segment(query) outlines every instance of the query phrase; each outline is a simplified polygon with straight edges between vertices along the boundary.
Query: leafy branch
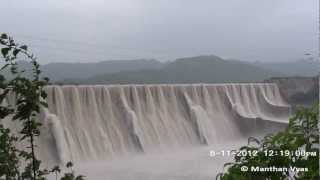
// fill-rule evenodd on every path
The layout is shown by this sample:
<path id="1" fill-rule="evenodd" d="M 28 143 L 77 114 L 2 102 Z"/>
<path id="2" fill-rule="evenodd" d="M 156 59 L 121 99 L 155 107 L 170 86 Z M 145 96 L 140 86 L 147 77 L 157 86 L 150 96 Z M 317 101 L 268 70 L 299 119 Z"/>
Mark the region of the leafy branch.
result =
<path id="1" fill-rule="evenodd" d="M 17 136 L 12 135 L 11 129 L 5 127 L 1 120 L 0 125 L 0 180 L 4 179 L 9 180 L 17 179 L 44 180 L 46 175 L 50 173 L 55 173 L 57 179 L 57 174 L 61 172 L 57 166 L 50 171 L 41 168 L 41 161 L 37 158 L 35 150 L 36 148 L 35 139 L 40 136 L 40 128 L 42 124 L 37 117 L 41 108 L 46 108 L 47 104 L 45 100 L 47 95 L 43 88 L 49 83 L 49 79 L 46 77 L 41 78 L 41 73 L 40 66 L 35 56 L 28 51 L 28 46 L 24 45 L 20 45 L 13 40 L 14 39 L 6 34 L 1 34 L 0 36 L 1 54 L 5 64 L 1 67 L 0 72 L 10 71 L 11 78 L 6 78 L 2 73 L 0 76 L 0 119 L 10 119 L 18 125 L 18 123 L 22 127 L 19 131 Z M 20 54 L 27 58 L 32 66 L 31 77 L 26 74 L 26 70 L 22 69 L 19 69 L 17 59 Z M 75 177 L 73 170 L 66 179 L 66 174 L 63 178 L 66 180 L 81 179 L 84 177 L 80 176 Z M 6 97 L 14 94 L 15 100 L 13 104 L 5 104 Z M 15 144 L 20 142 L 26 142 L 28 145 L 21 150 L 16 148 Z M 24 163 L 24 167 L 20 165 Z"/>
<path id="2" fill-rule="evenodd" d="M 216 179 L 225 180 L 249 180 L 286 179 L 290 178 L 304 180 L 308 180 L 319 179 L 319 129 L 318 125 L 319 121 L 319 106 L 315 106 L 309 109 L 303 108 L 297 111 L 295 115 L 291 118 L 290 118 L 288 126 L 284 131 L 274 134 L 267 135 L 260 141 L 252 137 L 248 139 L 248 145 L 244 146 L 239 149 L 239 152 L 246 152 L 237 154 L 234 158 L 234 162 L 225 164 L 228 166 L 226 171 L 217 175 Z M 309 169 L 307 171 L 291 172 L 293 171 L 279 172 L 251 172 L 250 167 L 296 167 Z M 244 166 L 248 167 L 248 171 L 243 172 L 240 168 Z M 303 155 L 299 152 L 305 152 L 309 153 L 309 156 Z M 251 152 L 256 152 L 254 156 Z"/>

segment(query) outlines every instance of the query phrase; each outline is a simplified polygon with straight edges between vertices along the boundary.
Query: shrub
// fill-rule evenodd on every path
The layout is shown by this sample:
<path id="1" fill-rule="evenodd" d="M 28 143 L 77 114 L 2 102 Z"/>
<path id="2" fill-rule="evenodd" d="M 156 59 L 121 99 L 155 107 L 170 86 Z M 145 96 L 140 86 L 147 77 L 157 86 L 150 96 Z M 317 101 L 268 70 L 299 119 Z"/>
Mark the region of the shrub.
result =
<path id="1" fill-rule="evenodd" d="M 218 174 L 216 178 L 223 180 L 263 180 L 270 179 L 275 180 L 292 178 L 290 179 L 313 180 L 320 179 L 319 174 L 319 129 L 318 125 L 319 121 L 319 106 L 314 107 L 309 109 L 303 108 L 297 111 L 297 112 L 289 121 L 288 127 L 282 132 L 265 136 L 261 141 L 255 138 L 249 138 L 248 145 L 240 148 L 238 152 L 245 152 L 243 153 L 236 153 L 233 163 L 226 163 L 225 166 L 227 168 L 226 172 Z M 257 172 L 250 168 L 253 167 L 263 167 L 288 168 L 288 171 L 282 172 Z M 307 171 L 299 171 L 301 172 L 294 171 L 289 167 L 307 168 Z M 305 152 L 310 153 L 308 156 Z M 245 166 L 245 170 L 241 169 Z"/>

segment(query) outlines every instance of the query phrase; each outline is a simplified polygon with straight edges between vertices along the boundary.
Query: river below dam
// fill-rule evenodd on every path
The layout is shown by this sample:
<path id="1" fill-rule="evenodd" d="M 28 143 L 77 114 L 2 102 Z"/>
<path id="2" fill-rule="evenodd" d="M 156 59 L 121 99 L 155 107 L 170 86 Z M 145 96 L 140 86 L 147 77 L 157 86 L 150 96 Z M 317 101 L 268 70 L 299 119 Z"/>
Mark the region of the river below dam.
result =
<path id="1" fill-rule="evenodd" d="M 235 149 L 248 142 L 244 141 L 231 142 L 217 146 L 202 147 L 183 149 L 169 152 L 153 153 L 146 155 L 138 155 L 110 161 L 85 163 L 80 165 L 77 170 L 91 179 L 100 180 L 210 180 L 215 179 L 216 174 L 223 171 L 223 167 L 224 163 L 232 161 L 232 156 L 228 156 L 227 153 L 223 155 L 210 156 L 210 151 L 220 152 Z"/>

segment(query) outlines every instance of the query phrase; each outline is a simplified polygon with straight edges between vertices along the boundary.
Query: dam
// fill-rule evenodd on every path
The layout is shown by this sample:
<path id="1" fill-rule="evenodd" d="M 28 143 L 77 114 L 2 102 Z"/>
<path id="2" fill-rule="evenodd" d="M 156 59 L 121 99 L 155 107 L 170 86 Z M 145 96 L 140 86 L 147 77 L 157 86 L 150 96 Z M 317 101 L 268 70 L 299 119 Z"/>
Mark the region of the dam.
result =
<path id="1" fill-rule="evenodd" d="M 45 164 L 49 167 L 71 161 L 78 165 L 79 173 L 86 175 L 90 179 L 108 179 L 113 180 L 130 179 L 135 180 L 178 179 L 213 179 L 216 173 L 222 170 L 224 163 L 233 157 L 223 157 L 209 158 L 209 150 L 232 150 L 247 142 L 249 136 L 259 137 L 285 128 L 290 114 L 290 107 L 281 96 L 278 86 L 272 83 L 256 83 L 242 84 L 169 84 L 147 85 L 85 85 L 77 86 L 71 85 L 46 87 L 48 109 L 43 109 L 40 116 L 43 124 L 42 131 L 43 136 L 38 139 L 38 154 Z"/>

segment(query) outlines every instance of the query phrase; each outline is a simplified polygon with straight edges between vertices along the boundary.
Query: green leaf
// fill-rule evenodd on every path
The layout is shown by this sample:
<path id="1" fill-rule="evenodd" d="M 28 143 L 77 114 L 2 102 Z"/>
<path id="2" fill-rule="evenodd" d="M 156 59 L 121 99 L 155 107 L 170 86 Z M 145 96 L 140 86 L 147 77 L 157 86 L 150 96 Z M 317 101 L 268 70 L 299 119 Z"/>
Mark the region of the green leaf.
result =
<path id="1" fill-rule="evenodd" d="M 52 172 L 59 172 L 60 174 L 61 170 L 59 166 L 54 166 L 51 171 Z"/>
<path id="2" fill-rule="evenodd" d="M 73 163 L 70 161 L 71 162 L 67 162 L 66 167 L 68 168 L 73 167 Z"/>
<path id="3" fill-rule="evenodd" d="M 47 77 L 42 78 L 45 80 L 43 81 L 49 82 L 50 79 Z"/>
<path id="4" fill-rule="evenodd" d="M 27 51 L 28 47 L 26 45 L 22 45 L 21 47 L 20 45 L 20 48 L 26 51 Z"/>
<path id="5" fill-rule="evenodd" d="M 4 33 L 2 34 L 1 34 L 0 38 L 3 39 L 8 39 L 8 35 Z"/>
<path id="6" fill-rule="evenodd" d="M 14 49 L 13 54 L 15 56 L 17 56 L 20 51 L 20 49 Z"/>
<path id="7" fill-rule="evenodd" d="M 4 58 L 5 57 L 9 54 L 7 53 L 9 52 L 11 48 L 7 47 L 9 48 L 3 48 L 2 47 L 1 52 Z"/>

